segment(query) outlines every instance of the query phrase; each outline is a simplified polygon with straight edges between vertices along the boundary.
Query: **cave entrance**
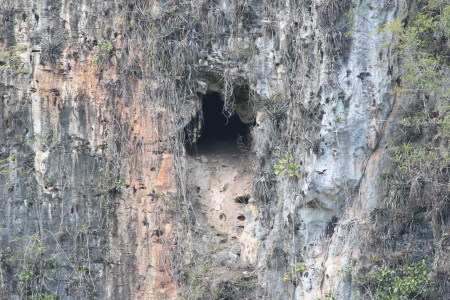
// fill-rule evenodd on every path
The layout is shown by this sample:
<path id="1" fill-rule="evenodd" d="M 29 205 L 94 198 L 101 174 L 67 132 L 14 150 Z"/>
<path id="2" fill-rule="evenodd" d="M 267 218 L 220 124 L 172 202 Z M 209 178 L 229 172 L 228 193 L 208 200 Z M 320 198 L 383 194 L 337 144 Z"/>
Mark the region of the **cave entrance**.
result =
<path id="1" fill-rule="evenodd" d="M 258 215 L 251 196 L 252 186 L 252 159 L 250 150 L 251 134 L 250 128 L 254 122 L 253 111 L 249 99 L 249 85 L 236 85 L 233 90 L 234 116 L 223 115 L 224 103 L 220 93 L 214 92 L 198 95 L 195 112 L 191 109 L 191 119 L 184 129 L 187 154 L 185 158 L 185 180 L 186 194 L 192 207 L 192 212 L 197 224 L 206 229 L 201 235 L 192 235 L 191 239 L 194 251 L 200 252 L 206 249 L 216 249 L 218 244 L 225 250 L 219 253 L 228 257 L 231 251 L 235 264 L 243 269 L 251 262 L 256 262 L 257 243 L 252 231 L 246 228 L 247 224 L 255 224 Z"/>
<path id="2" fill-rule="evenodd" d="M 249 125 L 243 122 L 236 112 L 228 119 L 224 113 L 224 104 L 219 93 L 213 92 L 203 96 L 202 99 L 203 124 L 201 130 L 200 137 L 195 144 L 188 148 L 188 153 L 193 154 L 216 154 L 239 153 L 244 149 L 248 147 L 250 143 Z M 239 107 L 242 111 L 243 102 L 247 107 L 248 99 L 236 99 L 237 112 Z"/>

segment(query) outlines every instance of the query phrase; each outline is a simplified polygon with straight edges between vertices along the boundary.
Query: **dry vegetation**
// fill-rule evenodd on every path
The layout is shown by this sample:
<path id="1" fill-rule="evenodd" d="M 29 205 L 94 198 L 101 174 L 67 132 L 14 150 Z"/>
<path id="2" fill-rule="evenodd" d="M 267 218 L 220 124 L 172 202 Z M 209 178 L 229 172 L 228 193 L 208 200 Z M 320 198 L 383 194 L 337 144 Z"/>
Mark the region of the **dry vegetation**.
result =
<path id="1" fill-rule="evenodd" d="M 171 208 L 175 223 L 169 273 L 186 299 L 201 298 L 210 292 L 218 299 L 243 297 L 253 292 L 253 287 L 239 277 L 231 278 L 212 287 L 207 275 L 210 262 L 206 256 L 199 255 L 192 244 L 192 225 L 195 221 L 185 181 L 183 160 L 186 129 L 191 119 L 184 109 L 198 102 L 198 88 L 196 80 L 207 77 L 220 85 L 226 113 L 232 114 L 234 109 L 234 92 L 237 86 L 251 86 L 256 80 L 256 71 L 237 76 L 232 69 L 246 64 L 249 70 L 259 68 L 256 56 L 268 49 L 256 43 L 257 39 L 277 41 L 276 49 L 281 52 L 280 65 L 287 66 L 282 78 L 282 88 L 270 86 L 276 93 L 266 96 L 249 91 L 249 98 L 255 110 L 265 111 L 268 117 L 264 122 L 264 151 L 256 154 L 253 176 L 253 195 L 260 204 L 262 223 L 268 227 L 273 219 L 271 203 L 276 197 L 277 178 L 274 172 L 274 163 L 289 154 L 307 160 L 310 153 L 319 154 L 321 138 L 318 133 L 323 112 L 320 107 L 320 98 L 307 88 L 315 85 L 319 70 L 315 66 L 323 63 L 323 52 L 331 54 L 330 69 L 339 62 L 350 43 L 352 20 L 350 1 L 325 0 L 316 12 L 313 1 L 263 0 L 259 1 L 235 0 L 230 1 L 229 13 L 215 1 L 202 0 L 194 1 L 183 0 L 159 1 L 162 5 L 156 9 L 152 0 L 128 0 L 121 4 L 120 46 L 113 43 L 111 34 L 103 33 L 94 44 L 87 47 L 95 59 L 99 75 L 112 70 L 118 76 L 104 85 L 109 92 L 107 101 L 113 111 L 119 106 L 118 97 L 126 104 L 135 100 L 150 117 L 148 127 L 153 129 L 151 141 L 142 141 L 138 147 L 155 154 L 152 161 L 142 161 L 142 169 L 160 168 L 163 153 L 171 153 L 178 193 L 170 196 Z M 407 113 L 403 122 L 398 128 L 405 134 L 395 138 L 392 143 L 393 165 L 399 172 L 387 172 L 386 177 L 386 192 L 382 207 L 374 212 L 371 245 L 379 250 L 374 253 L 373 269 L 383 266 L 394 267 L 404 265 L 407 260 L 420 261 L 427 255 L 443 260 L 447 257 L 444 248 L 448 246 L 448 152 L 449 109 L 443 97 L 426 90 L 407 91 L 413 103 L 404 107 Z M 27 244 L 31 250 L 23 255 L 24 263 L 17 267 L 19 271 L 28 266 L 55 277 L 51 258 L 45 258 L 40 254 L 48 253 L 68 260 L 74 274 L 73 296 L 86 296 L 96 293 L 95 278 L 89 271 L 91 238 L 105 232 L 114 213 L 115 197 L 123 184 L 120 165 L 116 163 L 121 156 L 127 157 L 129 153 L 120 153 L 116 148 L 103 168 L 97 168 L 92 177 L 100 178 L 101 184 L 92 188 L 101 202 L 101 209 L 91 217 L 95 224 L 83 223 L 69 238 L 74 240 L 80 252 L 63 258 L 63 251 L 50 252 L 40 244 L 45 242 L 33 236 L 15 241 Z M 63 33 L 51 32 L 41 42 L 41 60 L 55 65 L 60 57 L 67 37 Z M 14 2 L 5 0 L 0 3 L 1 31 L 5 30 L 15 12 Z M 113 116 L 114 133 L 120 144 L 130 143 L 130 133 L 117 117 Z M 29 285 L 30 279 L 23 276 L 22 296 L 53 295 L 52 291 Z M 301 29 L 312 17 L 318 18 L 321 36 L 300 36 Z M 438 266 L 434 275 L 441 284 L 445 280 L 449 270 Z M 283 11 L 289 16 L 285 27 L 279 28 L 276 14 Z M 296 257 L 286 257 L 285 269 L 294 263 Z M 11 262 L 16 258 L 11 249 L 4 253 Z M 206 67 L 202 62 L 215 61 L 212 67 Z M 361 270 L 360 274 L 363 278 L 371 270 Z M 437 73 L 445 75 L 447 70 L 438 68 Z M 443 293 L 448 288 L 443 283 L 439 292 Z M 441 8 L 433 7 L 434 13 L 442 13 Z M 99 167 L 99 162 L 92 162 L 91 167 Z M 442 55 L 444 61 L 449 58 L 447 53 Z M 158 197 L 166 201 L 167 194 Z M 448 31 L 441 39 L 448 39 Z M 63 241 L 65 233 L 57 238 Z M 48 182 L 57 181 L 49 176 Z M 433 49 L 434 53 L 443 49 Z"/>

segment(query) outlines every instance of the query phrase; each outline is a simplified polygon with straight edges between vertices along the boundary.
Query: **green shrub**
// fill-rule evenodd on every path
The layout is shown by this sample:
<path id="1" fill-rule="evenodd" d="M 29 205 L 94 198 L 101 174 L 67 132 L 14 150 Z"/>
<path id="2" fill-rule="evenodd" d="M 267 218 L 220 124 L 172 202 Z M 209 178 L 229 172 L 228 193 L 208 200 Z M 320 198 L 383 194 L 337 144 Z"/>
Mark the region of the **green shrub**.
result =
<path id="1" fill-rule="evenodd" d="M 302 272 L 306 270 L 306 264 L 303 262 L 299 262 L 301 263 L 297 263 L 291 266 L 290 271 L 289 271 L 284 274 L 283 281 L 290 281 L 296 279 Z"/>
<path id="2" fill-rule="evenodd" d="M 47 253 L 48 248 L 46 247 L 37 234 L 33 235 L 26 235 L 14 238 L 8 242 L 11 245 L 0 251 L 0 277 L 3 278 L 3 271 L 7 268 L 13 274 L 11 286 L 15 287 L 15 292 L 21 295 L 20 299 L 54 299 L 54 294 L 46 287 L 49 282 L 54 282 L 57 277 L 57 272 L 54 260 Z M 2 288 L 0 281 L 0 298 L 5 295 L 1 294 Z"/>
<path id="3" fill-rule="evenodd" d="M 104 40 L 101 40 L 95 47 L 94 45 L 95 54 L 95 58 L 92 63 L 92 64 L 103 65 L 106 63 L 109 58 L 111 54 L 111 52 L 114 48 L 112 42 Z"/>
<path id="4" fill-rule="evenodd" d="M 392 34 L 394 42 L 385 44 L 385 46 L 392 46 L 402 60 L 402 66 L 403 72 L 401 85 L 397 88 L 397 92 L 405 92 L 410 93 L 419 92 L 423 92 L 427 94 L 435 94 L 441 97 L 447 98 L 450 90 L 447 85 L 448 81 L 448 77 L 444 76 L 440 71 L 444 61 L 443 55 L 446 55 L 445 46 L 440 47 L 436 44 L 443 43 L 449 38 L 450 34 L 449 26 L 450 22 L 450 5 L 444 1 L 438 0 L 432 0 L 430 1 L 421 1 L 423 5 L 419 12 L 411 14 L 409 25 L 405 26 L 399 18 L 395 21 L 386 24 L 379 29 L 379 32 L 385 34 Z"/>
<path id="5" fill-rule="evenodd" d="M 297 173 L 299 169 L 299 165 L 296 162 L 292 161 L 292 156 L 288 153 L 285 158 L 281 160 L 279 164 L 275 165 L 275 175 L 284 174 L 287 170 L 290 177 L 296 176 L 300 179 L 301 175 Z"/>
<path id="6" fill-rule="evenodd" d="M 3 159 L 0 159 L 0 174 L 7 175 L 9 175 L 12 170 L 14 170 L 17 163 L 17 155 L 13 154 L 14 155 L 9 155 L 9 156 Z"/>
<path id="7" fill-rule="evenodd" d="M 18 44 L 4 51 L 0 51 L 0 70 L 11 70 L 16 71 L 20 73 L 28 73 L 28 69 L 24 67 L 25 63 L 20 56 L 21 54 L 26 53 L 27 49 L 26 45 L 22 44 Z"/>
<path id="8" fill-rule="evenodd" d="M 427 267 L 425 260 L 415 263 L 408 262 L 405 266 L 395 269 L 391 269 L 385 266 L 376 271 L 371 272 L 369 275 L 369 281 L 375 283 L 376 287 L 376 299 L 381 300 L 405 300 L 414 299 L 427 292 L 433 291 L 431 274 L 433 270 Z"/>

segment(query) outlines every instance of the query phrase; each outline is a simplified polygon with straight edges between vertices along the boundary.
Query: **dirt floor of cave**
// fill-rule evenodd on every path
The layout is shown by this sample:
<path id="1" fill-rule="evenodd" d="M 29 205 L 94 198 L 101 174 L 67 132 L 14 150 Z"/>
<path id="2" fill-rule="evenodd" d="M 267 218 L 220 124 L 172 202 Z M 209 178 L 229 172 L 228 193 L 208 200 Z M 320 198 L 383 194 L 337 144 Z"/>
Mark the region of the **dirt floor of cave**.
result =
<path id="1" fill-rule="evenodd" d="M 188 149 L 187 164 L 188 169 L 187 178 L 189 197 L 194 209 L 198 231 L 193 238 L 198 240 L 199 253 L 207 253 L 212 251 L 216 253 L 213 263 L 218 267 L 232 264 L 246 269 L 256 262 L 257 244 L 255 234 L 256 221 L 258 214 L 257 208 L 254 204 L 251 197 L 251 155 L 233 140 L 209 140 L 197 143 L 196 148 Z"/>

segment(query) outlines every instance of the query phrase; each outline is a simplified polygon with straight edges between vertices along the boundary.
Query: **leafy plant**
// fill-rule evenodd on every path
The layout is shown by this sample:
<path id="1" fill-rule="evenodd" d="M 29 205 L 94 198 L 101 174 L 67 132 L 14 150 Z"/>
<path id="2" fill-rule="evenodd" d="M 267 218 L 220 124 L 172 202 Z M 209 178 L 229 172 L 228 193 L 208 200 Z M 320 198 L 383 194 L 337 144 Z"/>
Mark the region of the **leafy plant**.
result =
<path id="1" fill-rule="evenodd" d="M 117 179 L 114 179 L 118 177 L 111 171 L 110 171 L 105 174 L 107 175 L 102 175 L 102 181 L 101 179 L 102 187 L 101 185 L 102 191 L 102 193 L 114 192 L 120 190 L 121 187 L 125 184 L 127 180 L 126 177 L 121 177 Z M 98 170 L 101 172 L 105 171 L 102 167 Z"/>
<path id="2" fill-rule="evenodd" d="M 51 132 L 44 134 L 36 134 L 33 138 L 26 140 L 23 144 L 34 148 L 36 147 L 45 152 L 50 151 L 60 142 L 60 139 Z"/>
<path id="3" fill-rule="evenodd" d="M 284 274 L 283 281 L 290 281 L 296 279 L 302 272 L 306 270 L 306 264 L 303 262 L 299 262 L 301 263 L 297 263 L 291 266 L 290 271 L 289 271 Z"/>
<path id="4" fill-rule="evenodd" d="M 381 300 L 405 300 L 414 299 L 425 293 L 433 290 L 431 274 L 433 270 L 427 267 L 425 260 L 422 260 L 417 263 L 408 262 L 405 266 L 395 269 L 391 269 L 385 266 L 376 271 L 371 272 L 368 279 L 376 284 L 376 299 Z"/>
<path id="5" fill-rule="evenodd" d="M 20 73 L 28 73 L 27 69 L 24 66 L 25 62 L 21 60 L 23 59 L 19 56 L 27 51 L 27 46 L 23 44 L 18 44 L 5 51 L 0 51 L 0 70 L 12 70 L 17 71 Z"/>
<path id="6" fill-rule="evenodd" d="M 111 54 L 111 52 L 114 48 L 114 47 L 111 41 L 103 40 L 101 40 L 95 47 L 94 45 L 95 53 L 95 58 L 92 63 L 93 64 L 104 65 Z"/>
<path id="7" fill-rule="evenodd" d="M 170 209 L 174 209 L 179 203 L 175 203 L 173 200 L 175 199 L 170 191 L 163 192 L 159 192 L 155 189 L 153 189 L 153 192 L 155 196 L 156 196 L 163 201 L 166 206 Z"/>
<path id="8" fill-rule="evenodd" d="M 340 113 L 337 115 L 336 116 L 334 119 L 335 123 L 338 123 L 344 119 L 344 120 L 346 119 L 348 115 L 348 111 L 346 109 L 345 111 Z"/>
<path id="9" fill-rule="evenodd" d="M 243 299 L 243 296 L 251 287 L 244 279 L 242 276 L 238 275 L 233 278 L 233 281 L 225 281 L 220 283 L 213 289 L 214 297 L 213 299 Z"/>
<path id="10" fill-rule="evenodd" d="M 390 200 L 391 207 L 398 208 L 407 203 L 411 202 L 415 183 L 419 180 L 426 180 L 430 186 L 434 184 L 437 188 L 441 185 L 444 185 L 448 179 L 444 171 L 450 166 L 450 156 L 447 150 L 441 146 L 437 147 L 430 143 L 423 146 L 416 146 L 408 142 L 394 148 L 392 158 L 398 171 L 389 179 L 388 183 L 391 193 L 398 193 L 391 195 Z M 405 197 L 400 194 L 410 188 L 410 193 Z"/>
<path id="11" fill-rule="evenodd" d="M 411 22 L 406 27 L 399 18 L 392 22 L 386 24 L 377 31 L 384 34 L 392 34 L 394 41 L 383 45 L 385 46 L 391 46 L 402 59 L 402 65 L 403 73 L 401 77 L 402 81 L 401 85 L 397 88 L 397 92 L 404 92 L 411 93 L 419 91 L 429 94 L 435 93 L 442 97 L 447 98 L 449 93 L 448 85 L 444 86 L 448 79 L 440 73 L 440 68 L 444 62 L 441 51 L 435 42 L 448 40 L 450 32 L 449 28 L 450 18 L 450 6 L 448 3 L 442 7 L 440 0 L 433 0 L 426 3 L 418 13 L 412 15 Z"/>
<path id="12" fill-rule="evenodd" d="M 210 263 L 202 264 L 199 262 L 199 258 L 195 259 L 190 253 L 188 254 L 189 262 L 185 267 L 180 270 L 184 279 L 184 281 L 189 283 L 188 287 L 185 292 L 179 295 L 181 299 L 199 299 L 203 298 L 205 293 L 210 286 L 210 283 L 208 275 L 212 269 Z"/>
<path id="13" fill-rule="evenodd" d="M 111 171 L 107 172 L 104 168 L 99 168 L 100 176 L 100 185 L 98 186 L 100 199 L 102 200 L 102 205 L 105 212 L 110 213 L 112 208 L 111 201 L 110 197 L 118 193 L 120 193 L 121 187 L 125 185 L 127 180 L 126 177 L 119 177 L 119 175 Z"/>
<path id="14" fill-rule="evenodd" d="M 269 116 L 270 116 L 274 119 L 279 119 L 287 112 L 288 108 L 288 104 L 279 100 L 280 93 L 276 93 L 274 94 L 265 98 L 264 103 L 264 107 Z"/>
<path id="15" fill-rule="evenodd" d="M 350 31 L 348 31 L 343 35 L 346 37 L 348 37 L 354 34 L 354 33 L 357 28 L 354 28 L 354 27 L 356 23 L 355 14 L 355 10 L 354 8 L 350 8 L 344 15 L 345 16 L 348 18 L 348 26 L 354 29 Z"/>
<path id="16" fill-rule="evenodd" d="M 344 268 L 340 269 L 337 274 L 338 276 L 338 278 L 342 279 L 345 275 L 350 274 L 350 275 L 354 273 L 357 269 L 358 266 L 356 262 L 355 264 L 349 264 L 344 266 Z"/>
<path id="17" fill-rule="evenodd" d="M 3 159 L 0 159 L 0 174 L 7 175 L 9 175 L 11 171 L 15 169 L 15 166 L 17 162 L 17 155 L 13 154 L 14 155 L 9 155 L 9 156 Z"/>
<path id="18" fill-rule="evenodd" d="M 334 296 L 334 292 L 331 290 L 326 294 L 325 295 L 325 299 L 332 300 L 336 300 L 338 299 Z M 318 298 L 315 300 L 322 300 L 322 298 Z"/>
<path id="19" fill-rule="evenodd" d="M 398 19 L 385 25 L 378 31 L 393 40 L 383 46 L 389 46 L 399 58 L 401 65 L 396 91 L 398 98 L 409 100 L 405 107 L 405 115 L 387 147 L 391 148 L 392 169 L 385 173 L 386 186 L 383 207 L 373 215 L 375 219 L 374 240 L 404 240 L 405 244 L 395 250 L 397 253 L 410 252 L 405 256 L 401 255 L 400 262 L 389 255 L 393 250 L 385 246 L 383 258 L 375 263 L 378 264 L 383 260 L 385 267 L 373 272 L 370 278 L 371 288 L 377 290 L 377 299 L 411 299 L 430 296 L 432 280 L 441 280 L 424 266 L 424 262 L 413 264 L 404 262 L 408 258 L 423 257 L 423 253 L 430 254 L 441 257 L 441 249 L 431 244 L 418 250 L 417 244 L 429 239 L 438 240 L 444 236 L 449 213 L 448 190 L 448 171 L 450 167 L 450 159 L 448 148 L 450 121 L 448 105 L 449 94 L 448 59 L 448 40 L 450 36 L 450 6 L 448 1 L 436 0 L 422 0 L 414 3 L 420 10 L 408 12 L 407 24 Z M 447 291 L 438 284 L 435 298 L 441 298 Z M 437 274 L 447 277 L 449 271 L 437 265 Z M 394 269 L 386 267 L 403 262 L 405 267 Z M 427 232 L 421 236 L 418 232 Z M 426 238 L 428 234 L 433 238 Z"/>
<path id="20" fill-rule="evenodd" d="M 0 252 L 0 263 L 6 265 L 12 266 L 11 270 L 14 275 L 13 279 L 16 287 L 21 299 L 53 299 L 54 295 L 47 288 L 48 282 L 55 280 L 56 273 L 54 260 L 45 256 L 47 248 L 40 240 L 38 235 L 23 235 L 25 236 L 13 238 L 10 242 L 10 246 Z M 2 272 L 2 268 L 0 268 L 0 276 Z"/>
<path id="21" fill-rule="evenodd" d="M 297 163 L 292 160 L 292 156 L 288 153 L 285 158 L 281 160 L 280 160 L 279 164 L 275 165 L 275 175 L 284 174 L 287 170 L 290 177 L 297 176 L 297 178 L 301 178 L 301 174 L 298 174 L 299 166 Z"/>

